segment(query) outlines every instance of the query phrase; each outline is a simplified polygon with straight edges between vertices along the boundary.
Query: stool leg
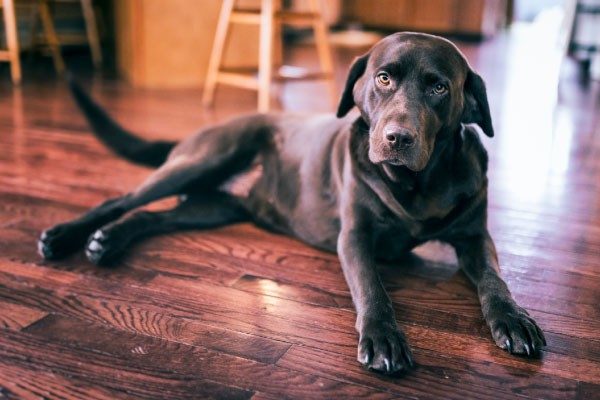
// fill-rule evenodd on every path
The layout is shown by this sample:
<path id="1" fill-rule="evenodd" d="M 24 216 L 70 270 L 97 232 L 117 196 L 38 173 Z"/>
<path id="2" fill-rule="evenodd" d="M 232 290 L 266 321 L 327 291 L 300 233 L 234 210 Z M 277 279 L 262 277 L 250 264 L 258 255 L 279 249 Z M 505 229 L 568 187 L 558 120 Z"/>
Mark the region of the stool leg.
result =
<path id="1" fill-rule="evenodd" d="M 218 74 L 221 63 L 229 25 L 229 20 L 234 6 L 235 0 L 224 0 L 221 9 L 210 57 L 203 94 L 202 102 L 204 106 L 211 106 L 214 99 L 215 86 L 216 86 Z"/>
<path id="2" fill-rule="evenodd" d="M 322 3 L 319 3 L 319 0 L 310 0 L 311 11 L 319 15 L 319 18 L 313 22 L 313 27 L 315 38 L 315 42 L 317 50 L 321 71 L 325 74 L 329 76 L 328 81 L 328 88 L 330 96 L 333 102 L 337 102 L 338 93 L 335 85 L 334 72 L 331 47 L 328 40 L 327 29 L 323 16 L 323 10 Z"/>
<path id="3" fill-rule="evenodd" d="M 50 11 L 47 0 L 40 0 L 39 3 L 40 15 L 45 37 L 52 53 L 53 60 L 57 73 L 62 74 L 65 68 L 64 62 L 61 53 L 58 37 L 55 31 Z"/>
<path id="4" fill-rule="evenodd" d="M 14 84 L 19 84 L 21 80 L 21 71 L 19 55 L 19 49 L 16 25 L 16 17 L 15 17 L 13 0 L 3 0 L 4 16 L 4 23 L 5 27 L 10 61 L 11 77 Z"/>
<path id="5" fill-rule="evenodd" d="M 269 111 L 270 95 L 270 86 L 272 77 L 273 61 L 273 35 L 274 13 L 274 7 L 273 0 L 262 0 L 261 5 L 261 13 L 259 47 L 259 62 L 258 85 L 258 111 L 262 113 Z"/>
<path id="6" fill-rule="evenodd" d="M 86 33 L 87 35 L 92 57 L 93 64 L 95 68 L 99 68 L 102 63 L 102 56 L 99 37 L 98 32 L 95 15 L 93 7 L 91 0 L 81 0 L 82 9 L 85 22 Z"/>
<path id="7" fill-rule="evenodd" d="M 274 61 L 273 66 L 278 68 L 284 65 L 283 37 L 283 25 L 281 20 L 275 18 L 273 28 L 274 32 L 273 47 L 273 59 Z M 277 12 L 281 10 L 283 6 L 281 0 L 276 0 L 274 12 Z"/>

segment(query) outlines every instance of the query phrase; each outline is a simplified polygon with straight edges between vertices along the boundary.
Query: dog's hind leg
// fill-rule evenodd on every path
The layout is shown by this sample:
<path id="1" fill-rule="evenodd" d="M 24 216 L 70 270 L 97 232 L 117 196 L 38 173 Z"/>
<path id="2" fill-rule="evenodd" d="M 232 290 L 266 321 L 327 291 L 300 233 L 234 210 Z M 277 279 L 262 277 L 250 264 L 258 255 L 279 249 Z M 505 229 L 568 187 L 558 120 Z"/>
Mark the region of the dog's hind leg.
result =
<path id="1" fill-rule="evenodd" d="M 165 164 L 164 168 L 159 169 L 153 174 L 135 191 L 124 196 L 109 200 L 80 217 L 68 222 L 58 225 L 43 232 L 38 242 L 38 251 L 46 259 L 58 259 L 78 250 L 84 246 L 90 234 L 99 228 L 119 218 L 129 211 L 159 199 L 183 193 L 195 181 L 202 181 L 202 176 L 211 174 L 209 166 L 208 171 L 202 171 L 201 166 L 195 166 L 171 164 Z M 209 191 L 215 188 L 207 187 Z M 212 179 L 207 176 L 207 180 Z"/>
<path id="2" fill-rule="evenodd" d="M 111 264 L 119 259 L 129 247 L 142 238 L 183 229 L 206 229 L 249 220 L 250 216 L 248 212 L 236 198 L 227 193 L 219 191 L 211 193 L 190 195 L 176 207 L 170 210 L 158 212 L 141 211 L 104 226 L 91 235 L 85 249 L 85 253 L 89 260 L 98 265 L 104 265 Z"/>
<path id="3" fill-rule="evenodd" d="M 242 121 L 235 122 L 207 131 L 202 135 L 175 149 L 170 158 L 158 169 L 135 191 L 122 197 L 107 201 L 84 215 L 72 221 L 58 225 L 43 232 L 38 243 L 38 250 L 45 259 L 56 259 L 67 255 L 83 247 L 89 235 L 99 228 L 119 218 L 126 213 L 136 208 L 162 198 L 185 193 L 210 193 L 216 191 L 219 186 L 230 177 L 248 167 L 260 150 L 269 132 L 264 126 L 256 126 L 252 129 L 244 129 Z"/>

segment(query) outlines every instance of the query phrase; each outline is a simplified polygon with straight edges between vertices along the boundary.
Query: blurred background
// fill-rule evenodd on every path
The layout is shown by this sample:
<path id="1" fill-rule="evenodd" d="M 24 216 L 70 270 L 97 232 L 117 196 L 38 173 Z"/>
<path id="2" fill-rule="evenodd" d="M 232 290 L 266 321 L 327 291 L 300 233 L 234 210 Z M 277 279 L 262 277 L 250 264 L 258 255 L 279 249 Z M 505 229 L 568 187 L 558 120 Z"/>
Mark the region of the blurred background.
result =
<path id="1" fill-rule="evenodd" d="M 110 112 L 132 129 L 150 138 L 183 137 L 197 128 L 242 113 L 260 111 L 333 112 L 350 62 L 386 34 L 400 30 L 423 31 L 442 35 L 455 42 L 486 81 L 497 137 L 486 141 L 493 165 L 492 173 L 502 176 L 492 184 L 492 198 L 519 201 L 538 214 L 542 198 L 554 215 L 572 200 L 565 195 L 575 193 L 596 212 L 597 185 L 580 185 L 569 191 L 582 167 L 596 173 L 598 146 L 600 4 L 599 0 L 279 0 L 34 0 L 2 0 L 4 21 L 1 44 L 9 49 L 0 56 L 9 62 L 0 62 L 0 118 L 11 127 L 14 140 L 30 128 L 88 131 L 83 120 L 76 115 L 62 77 L 67 70 L 84 83 Z M 126 179 L 117 183 L 117 190 L 129 188 Z"/>
<path id="2" fill-rule="evenodd" d="M 239 20 L 219 14 L 229 1 L 207 0 L 2 0 L 5 9 L 12 3 L 17 36 L 18 53 L 22 55 L 22 66 L 26 80 L 35 79 L 53 68 L 60 73 L 66 67 L 73 68 L 83 66 L 92 71 L 93 66 L 107 76 L 119 77 L 136 87 L 153 88 L 200 88 L 206 80 L 210 57 L 219 21 L 228 25 L 227 42 L 223 49 L 222 65 L 226 67 L 254 67 L 258 66 L 260 20 Z M 278 48 L 311 43 L 314 20 L 302 19 L 302 14 L 317 13 L 329 32 L 328 41 L 335 49 L 368 48 L 380 35 L 401 30 L 430 32 L 482 44 L 499 37 L 505 37 L 509 31 L 533 25 L 544 17 L 551 19 L 545 35 L 537 46 L 554 46 L 579 60 L 592 77 L 600 79 L 598 48 L 600 17 L 598 1 L 592 0 L 364 0 L 281 0 L 277 1 L 240 0 L 232 2 L 234 9 L 259 13 L 268 2 L 274 8 L 272 59 L 276 65 L 283 60 Z M 10 25 L 5 23 L 0 43 L 5 43 Z M 8 65 L 0 70 L 4 83 Z"/>

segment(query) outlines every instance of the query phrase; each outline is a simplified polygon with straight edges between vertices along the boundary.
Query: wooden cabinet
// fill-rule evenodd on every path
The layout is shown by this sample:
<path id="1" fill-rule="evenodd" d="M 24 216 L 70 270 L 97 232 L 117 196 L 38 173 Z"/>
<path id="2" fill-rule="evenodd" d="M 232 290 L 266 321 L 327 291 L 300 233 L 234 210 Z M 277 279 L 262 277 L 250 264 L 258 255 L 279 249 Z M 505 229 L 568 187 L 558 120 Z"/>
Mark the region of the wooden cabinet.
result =
<path id="1" fill-rule="evenodd" d="M 346 0 L 343 7 L 345 20 L 358 22 L 368 27 L 381 28 L 392 30 L 413 30 L 439 33 L 462 34 L 488 36 L 494 34 L 497 30 L 506 25 L 507 13 L 509 0 L 369 0 Z"/>
<path id="2" fill-rule="evenodd" d="M 204 81 L 220 9 L 222 2 L 217 0 L 119 0 L 114 2 L 115 11 L 117 66 L 121 75 L 134 86 L 158 88 L 181 87 L 200 87 Z M 241 66 L 256 65 L 258 57 L 258 26 L 234 26 L 232 30 L 223 63 L 228 66 Z M 250 0 L 243 3 L 253 4 Z"/>

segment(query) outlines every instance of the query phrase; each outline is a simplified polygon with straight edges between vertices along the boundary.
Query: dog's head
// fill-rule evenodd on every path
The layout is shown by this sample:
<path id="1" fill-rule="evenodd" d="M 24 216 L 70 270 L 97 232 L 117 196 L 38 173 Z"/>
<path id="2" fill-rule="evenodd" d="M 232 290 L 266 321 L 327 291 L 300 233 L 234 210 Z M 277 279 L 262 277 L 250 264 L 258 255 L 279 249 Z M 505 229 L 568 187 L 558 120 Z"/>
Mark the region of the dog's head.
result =
<path id="1" fill-rule="evenodd" d="M 369 127 L 369 159 L 374 163 L 385 163 L 404 166 L 414 171 L 420 171 L 427 165 L 440 132 L 455 132 L 462 123 L 477 123 L 486 135 L 493 136 L 493 131 L 485 86 L 482 78 L 471 69 L 465 58 L 455 45 L 440 37 L 424 34 L 406 32 L 393 34 L 380 41 L 366 54 L 356 59 L 351 67 L 336 115 L 342 118 L 355 104 Z"/>

